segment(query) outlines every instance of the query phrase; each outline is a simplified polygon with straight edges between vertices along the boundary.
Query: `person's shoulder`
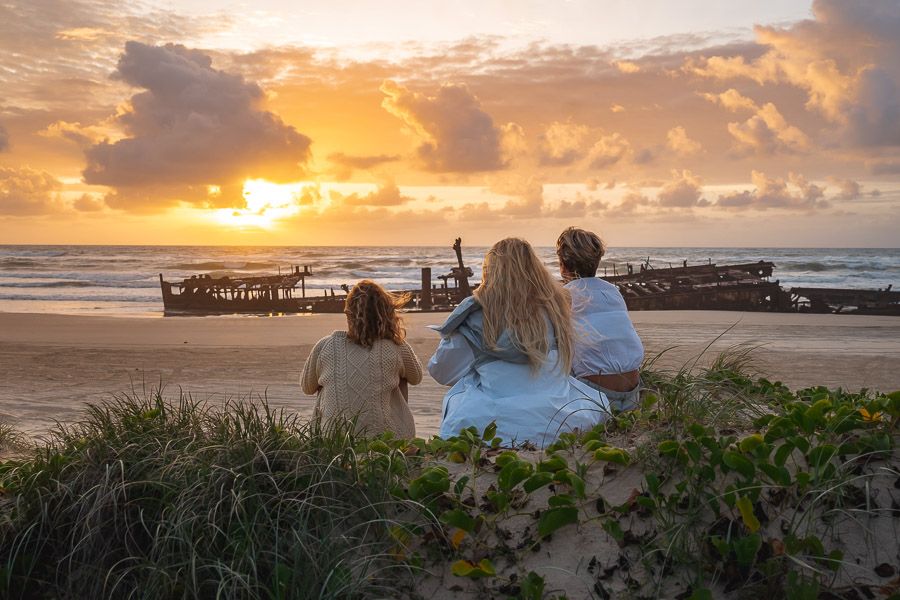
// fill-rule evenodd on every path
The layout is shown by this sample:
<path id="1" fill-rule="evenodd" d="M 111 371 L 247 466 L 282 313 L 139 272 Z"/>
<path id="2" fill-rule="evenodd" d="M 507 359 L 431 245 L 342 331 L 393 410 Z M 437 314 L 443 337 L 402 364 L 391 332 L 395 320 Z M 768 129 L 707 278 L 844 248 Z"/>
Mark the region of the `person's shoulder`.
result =
<path id="1" fill-rule="evenodd" d="M 323 337 L 317 341 L 314 347 L 316 349 L 320 349 L 335 342 L 339 342 L 347 339 L 347 331 L 333 331 L 332 333 Z"/>
<path id="2" fill-rule="evenodd" d="M 482 311 L 482 306 L 474 296 L 468 296 L 457 305 L 441 326 L 434 330 L 446 337 L 451 334 L 471 317 Z"/>

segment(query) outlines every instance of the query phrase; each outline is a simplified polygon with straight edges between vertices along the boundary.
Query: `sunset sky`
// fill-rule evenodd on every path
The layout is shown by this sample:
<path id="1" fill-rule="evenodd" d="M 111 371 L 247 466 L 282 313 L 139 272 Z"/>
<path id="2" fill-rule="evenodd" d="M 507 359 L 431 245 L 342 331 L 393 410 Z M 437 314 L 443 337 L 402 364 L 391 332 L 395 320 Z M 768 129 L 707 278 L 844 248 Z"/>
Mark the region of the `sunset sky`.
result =
<path id="1" fill-rule="evenodd" d="M 0 243 L 362 245 L 445 245 L 458 235 L 478 246 L 512 234 L 549 246 L 562 228 L 574 224 L 596 230 L 616 246 L 898 246 L 900 223 L 900 0 L 609 1 L 601 0 L 330 1 L 0 0 Z"/>

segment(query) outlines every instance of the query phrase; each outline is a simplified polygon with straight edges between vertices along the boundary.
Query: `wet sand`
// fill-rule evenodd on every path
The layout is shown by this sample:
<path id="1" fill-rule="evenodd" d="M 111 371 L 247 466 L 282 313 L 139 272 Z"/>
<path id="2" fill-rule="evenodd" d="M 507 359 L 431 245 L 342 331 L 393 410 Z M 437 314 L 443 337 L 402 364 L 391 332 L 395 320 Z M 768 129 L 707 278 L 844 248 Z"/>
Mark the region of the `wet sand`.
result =
<path id="1" fill-rule="evenodd" d="M 86 402 L 98 402 L 122 392 L 146 393 L 162 384 L 169 395 L 186 393 L 218 403 L 229 397 L 265 396 L 271 405 L 309 414 L 315 399 L 301 394 L 298 384 L 299 373 L 313 343 L 330 332 L 345 327 L 343 315 L 316 315 L 273 317 L 183 317 L 163 318 L 109 317 L 0 313 L 0 419 L 35 435 L 46 431 L 56 421 L 77 420 Z M 741 343 L 761 346 L 755 353 L 755 369 L 794 388 L 816 385 L 892 390 L 900 388 L 900 318 L 844 315 L 813 315 L 690 311 L 632 312 L 633 319 L 650 356 L 666 350 L 657 363 L 662 368 L 678 368 L 705 352 L 699 362 L 705 363 L 718 352 Z M 420 436 L 437 432 L 443 388 L 426 375 L 422 385 L 410 387 L 410 401 Z M 417 314 L 406 316 L 409 341 L 425 364 L 437 345 L 438 337 L 424 325 L 441 322 L 445 314 Z"/>

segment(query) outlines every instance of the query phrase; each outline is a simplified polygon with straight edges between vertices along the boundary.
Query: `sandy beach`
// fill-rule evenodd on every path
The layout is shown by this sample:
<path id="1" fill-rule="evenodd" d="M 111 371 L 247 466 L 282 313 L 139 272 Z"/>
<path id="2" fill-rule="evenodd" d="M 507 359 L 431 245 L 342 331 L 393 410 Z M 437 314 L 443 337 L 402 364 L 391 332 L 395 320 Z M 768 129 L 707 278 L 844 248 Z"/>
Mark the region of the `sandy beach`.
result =
<path id="1" fill-rule="evenodd" d="M 299 373 L 313 343 L 330 332 L 344 327 L 343 315 L 264 317 L 189 317 L 163 318 L 107 317 L 0 313 L 0 418 L 29 433 L 40 434 L 56 422 L 77 419 L 86 402 L 98 402 L 117 393 L 135 390 L 142 394 L 162 384 L 170 396 L 181 391 L 218 403 L 227 398 L 266 396 L 271 405 L 309 414 L 315 399 L 301 394 L 298 385 Z M 684 311 L 631 313 L 650 357 L 666 349 L 657 365 L 674 369 L 692 361 L 713 343 L 700 362 L 732 346 L 743 343 L 759 345 L 754 366 L 760 371 L 795 388 L 811 385 L 888 390 L 900 389 L 900 319 L 887 317 Z M 421 385 L 410 388 L 410 401 L 421 437 L 437 432 L 443 388 L 426 375 Z M 438 336 L 424 326 L 442 321 L 443 314 L 413 314 L 406 317 L 409 340 L 424 364 L 433 353 Z"/>

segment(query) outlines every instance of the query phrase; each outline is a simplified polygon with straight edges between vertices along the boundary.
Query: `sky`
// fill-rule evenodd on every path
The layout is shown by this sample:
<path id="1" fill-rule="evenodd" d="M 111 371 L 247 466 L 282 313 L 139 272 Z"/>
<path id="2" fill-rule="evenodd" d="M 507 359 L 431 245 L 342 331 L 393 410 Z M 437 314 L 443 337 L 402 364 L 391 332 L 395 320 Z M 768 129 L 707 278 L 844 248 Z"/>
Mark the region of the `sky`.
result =
<path id="1" fill-rule="evenodd" d="M 570 224 L 593 229 L 614 246 L 750 246 L 897 247 L 900 224 L 900 0 L 625 1 L 609 0 L 350 1 L 76 0 L 0 0 L 0 244 L 444 245 L 461 235 L 467 244 L 484 245 L 513 234 L 547 246 Z"/>

